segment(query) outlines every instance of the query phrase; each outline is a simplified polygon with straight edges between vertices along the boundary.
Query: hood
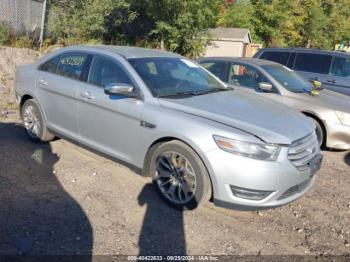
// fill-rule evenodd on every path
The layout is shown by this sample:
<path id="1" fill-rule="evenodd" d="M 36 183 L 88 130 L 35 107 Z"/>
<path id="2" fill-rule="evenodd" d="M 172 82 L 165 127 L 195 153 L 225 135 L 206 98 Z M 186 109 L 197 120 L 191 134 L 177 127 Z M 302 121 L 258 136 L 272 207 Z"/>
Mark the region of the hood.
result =
<path id="1" fill-rule="evenodd" d="M 159 99 L 161 106 L 208 119 L 214 121 L 245 131 L 258 137 L 267 143 L 286 144 L 290 144 L 294 141 L 311 133 L 314 129 L 313 125 L 300 113 L 289 108 L 279 103 L 262 98 L 255 95 L 248 95 L 236 90 L 230 91 L 220 92 L 179 99 Z"/>
<path id="2" fill-rule="evenodd" d="M 324 89 L 323 90 L 319 90 L 319 95 L 317 95 L 313 96 L 307 93 L 293 93 L 292 95 L 288 95 L 295 98 L 300 101 L 304 101 L 308 105 L 314 106 L 316 105 L 320 107 L 324 107 L 328 109 L 350 113 L 350 101 L 349 96 L 344 95 L 330 90 Z"/>

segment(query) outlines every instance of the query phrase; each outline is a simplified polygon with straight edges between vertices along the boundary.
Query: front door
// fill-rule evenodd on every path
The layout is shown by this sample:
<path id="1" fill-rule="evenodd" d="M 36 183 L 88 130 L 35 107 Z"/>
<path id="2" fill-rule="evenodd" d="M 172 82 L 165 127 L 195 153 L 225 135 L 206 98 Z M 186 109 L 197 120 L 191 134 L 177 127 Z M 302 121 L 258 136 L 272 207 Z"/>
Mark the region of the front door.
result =
<path id="1" fill-rule="evenodd" d="M 127 162 L 133 162 L 132 156 L 138 146 L 139 132 L 141 132 L 140 119 L 141 114 L 144 103 L 138 99 L 121 96 L 111 96 L 104 93 L 104 87 L 109 84 L 126 84 L 135 86 L 129 75 L 127 74 L 122 65 L 117 59 L 95 55 L 92 60 L 89 74 L 87 78 L 87 83 L 81 85 L 78 91 L 78 125 L 82 143 Z"/>
<path id="2" fill-rule="evenodd" d="M 251 66 L 239 63 L 232 63 L 229 72 L 228 83 L 237 89 L 249 94 L 253 94 L 273 100 L 282 103 L 282 98 L 278 91 L 274 85 L 271 92 L 265 92 L 259 88 L 259 83 L 263 82 L 272 84 L 262 73 L 255 68 Z"/>

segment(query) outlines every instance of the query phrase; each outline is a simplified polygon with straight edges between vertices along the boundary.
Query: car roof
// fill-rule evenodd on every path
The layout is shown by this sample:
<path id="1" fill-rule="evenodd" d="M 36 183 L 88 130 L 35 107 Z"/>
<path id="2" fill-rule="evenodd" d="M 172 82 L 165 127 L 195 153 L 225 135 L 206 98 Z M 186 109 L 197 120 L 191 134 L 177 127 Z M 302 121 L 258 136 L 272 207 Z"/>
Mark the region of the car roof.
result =
<path id="1" fill-rule="evenodd" d="M 281 65 L 277 63 L 272 61 L 254 58 L 250 58 L 232 57 L 203 57 L 197 60 L 198 62 L 209 61 L 218 61 L 235 62 L 253 65 L 257 66 L 268 65 Z"/>
<path id="2" fill-rule="evenodd" d="M 126 46 L 101 45 L 77 45 L 75 46 L 71 46 L 62 48 L 59 50 L 63 52 L 68 51 L 82 51 L 99 52 L 103 51 L 120 55 L 127 59 L 136 58 L 160 57 L 167 57 L 182 58 L 182 56 L 174 53 L 158 50 L 145 48 Z"/>
<path id="3" fill-rule="evenodd" d="M 336 51 L 324 50 L 313 48 L 263 48 L 258 51 L 278 51 L 276 52 L 284 51 L 288 51 L 293 52 L 291 51 L 300 52 L 304 52 L 318 54 L 324 54 L 335 55 L 339 55 L 350 56 L 350 54 L 345 52 L 340 51 Z"/>

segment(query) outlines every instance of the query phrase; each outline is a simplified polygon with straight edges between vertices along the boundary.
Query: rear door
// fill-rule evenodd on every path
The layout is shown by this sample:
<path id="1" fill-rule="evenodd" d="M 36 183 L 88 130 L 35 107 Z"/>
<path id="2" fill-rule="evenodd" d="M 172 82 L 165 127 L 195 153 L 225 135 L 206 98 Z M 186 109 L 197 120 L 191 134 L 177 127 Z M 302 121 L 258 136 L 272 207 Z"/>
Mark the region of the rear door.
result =
<path id="1" fill-rule="evenodd" d="M 263 59 L 275 62 L 287 66 L 289 59 L 291 53 L 286 51 L 263 51 L 261 55 L 258 57 L 261 59 Z"/>
<path id="2" fill-rule="evenodd" d="M 87 60 L 88 55 L 77 52 L 68 52 L 57 56 L 39 66 L 39 70 L 40 72 L 37 79 L 38 95 L 41 107 L 44 111 L 46 118 L 48 127 L 57 132 L 70 138 L 77 138 L 78 134 L 77 121 L 77 102 L 76 98 L 78 88 L 81 83 L 81 78 L 82 72 Z"/>
<path id="3" fill-rule="evenodd" d="M 332 56 L 327 54 L 319 54 L 309 53 L 297 52 L 294 64 L 294 70 L 296 71 L 308 81 L 320 81 L 322 84 L 327 85 L 326 79 L 327 81 L 332 60 Z"/>
<path id="4" fill-rule="evenodd" d="M 329 76 L 327 77 L 326 82 L 327 88 L 334 91 L 350 96 L 350 56 L 334 56 L 333 58 Z"/>

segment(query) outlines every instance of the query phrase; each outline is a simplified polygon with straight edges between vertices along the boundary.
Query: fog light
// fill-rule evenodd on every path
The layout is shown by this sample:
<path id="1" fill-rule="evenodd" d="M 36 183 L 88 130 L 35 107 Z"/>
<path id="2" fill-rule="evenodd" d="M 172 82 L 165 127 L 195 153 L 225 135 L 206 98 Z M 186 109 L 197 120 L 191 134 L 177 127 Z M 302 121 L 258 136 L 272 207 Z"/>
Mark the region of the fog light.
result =
<path id="1" fill-rule="evenodd" d="M 234 186 L 231 185 L 230 187 L 232 192 L 234 196 L 245 199 L 254 200 L 261 200 L 265 198 L 270 195 L 273 191 L 269 191 L 255 190 L 247 189 Z"/>

